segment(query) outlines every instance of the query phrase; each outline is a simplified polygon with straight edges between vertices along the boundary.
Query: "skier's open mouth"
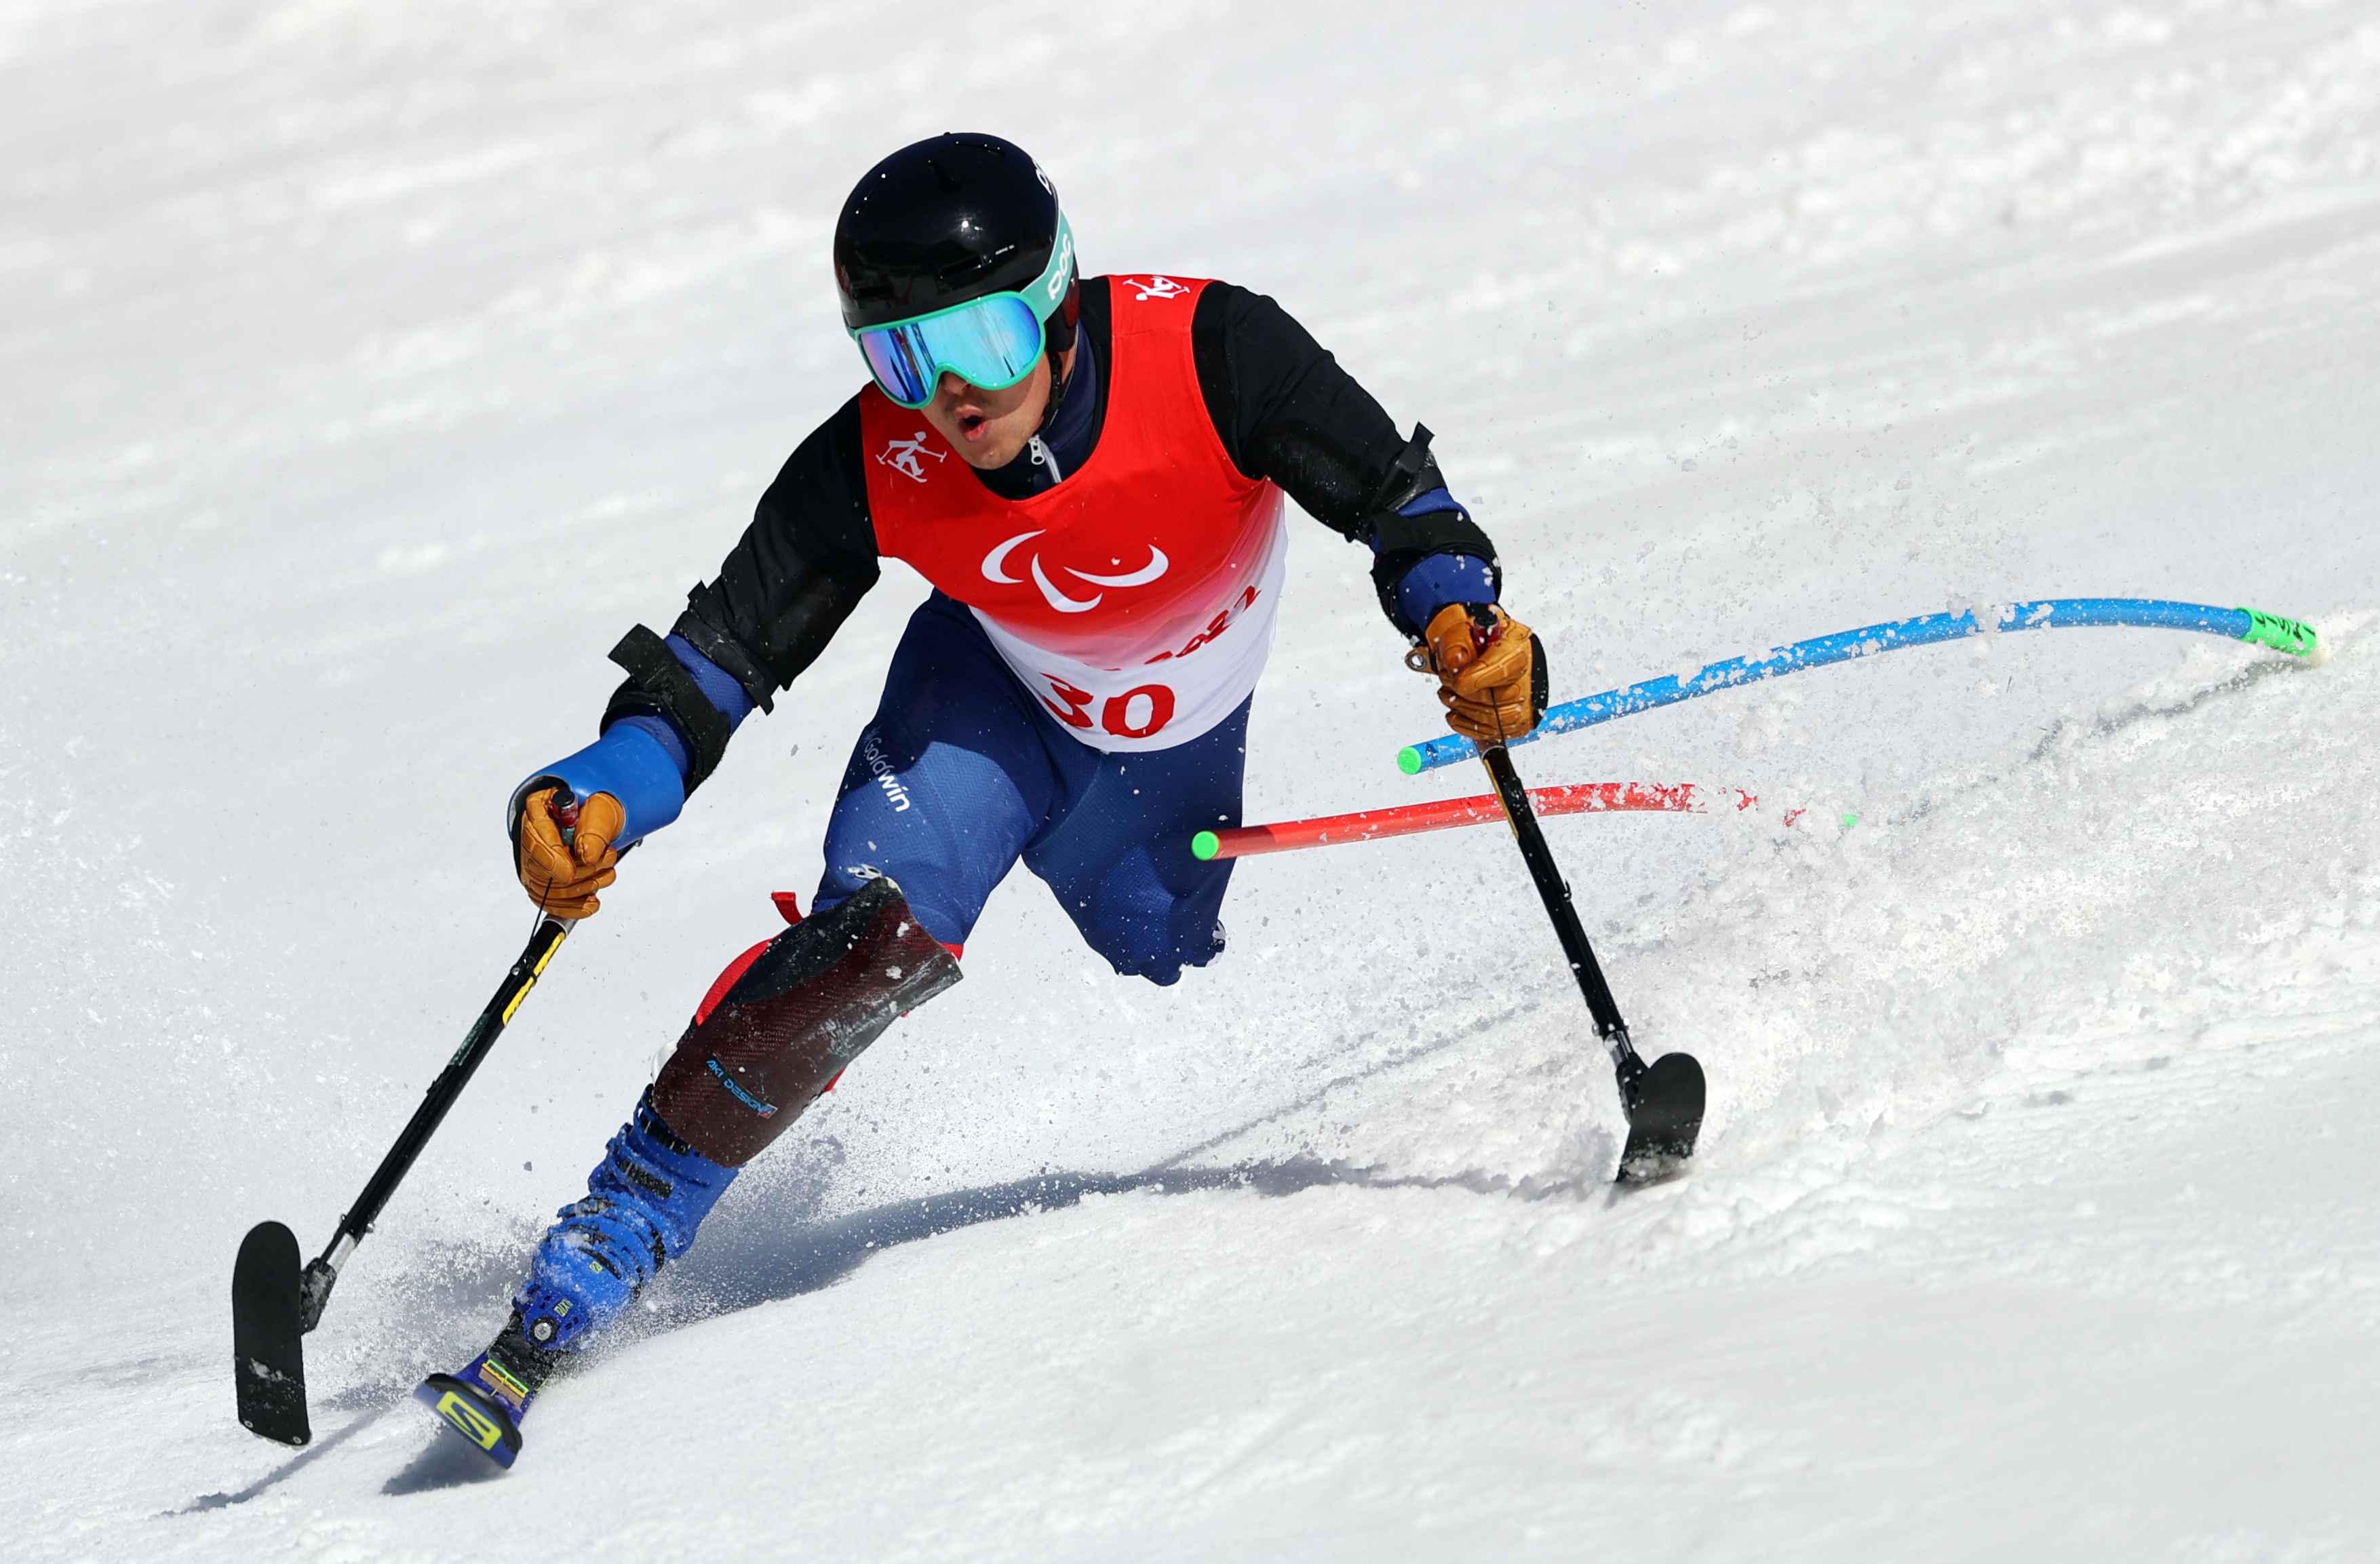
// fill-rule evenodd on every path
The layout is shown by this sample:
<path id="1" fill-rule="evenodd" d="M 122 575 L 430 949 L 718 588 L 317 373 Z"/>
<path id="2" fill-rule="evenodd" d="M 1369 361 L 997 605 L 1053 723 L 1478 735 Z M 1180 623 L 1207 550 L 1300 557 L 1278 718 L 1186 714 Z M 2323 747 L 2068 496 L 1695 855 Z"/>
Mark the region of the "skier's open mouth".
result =
<path id="1" fill-rule="evenodd" d="M 990 421 L 988 415 L 976 411 L 963 411 L 957 415 L 956 423 L 963 437 L 971 442 L 980 438 L 980 432 Z"/>

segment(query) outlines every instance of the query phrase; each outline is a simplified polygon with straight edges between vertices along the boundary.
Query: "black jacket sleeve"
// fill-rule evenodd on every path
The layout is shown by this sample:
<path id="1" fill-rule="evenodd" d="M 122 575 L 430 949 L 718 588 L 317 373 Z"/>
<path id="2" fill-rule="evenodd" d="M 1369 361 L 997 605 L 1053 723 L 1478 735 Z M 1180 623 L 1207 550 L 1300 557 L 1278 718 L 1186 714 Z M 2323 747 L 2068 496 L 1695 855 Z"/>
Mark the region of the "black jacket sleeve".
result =
<path id="1" fill-rule="evenodd" d="M 735 678 L 758 707 L 772 709 L 773 696 L 810 665 L 880 576 L 876 540 L 866 500 L 858 403 L 854 396 L 800 443 L 759 502 L 753 521 L 727 557 L 715 581 L 694 588 L 674 631 Z"/>
<path id="2" fill-rule="evenodd" d="M 1381 406 L 1274 299 L 1232 285 L 1212 282 L 1198 298 L 1193 323 L 1194 357 L 1207 408 L 1226 451 L 1244 475 L 1271 479 L 1316 518 L 1350 539 L 1376 548 L 1373 579 L 1385 613 L 1410 636 L 1395 602 L 1395 587 L 1414 563 L 1435 553 L 1465 553 L 1487 561 L 1500 588 L 1500 574 L 1492 542 L 1461 508 L 1402 516 L 1400 507 L 1447 484 L 1428 451 L 1428 432 L 1418 426 L 1411 441 L 1402 437 Z"/>

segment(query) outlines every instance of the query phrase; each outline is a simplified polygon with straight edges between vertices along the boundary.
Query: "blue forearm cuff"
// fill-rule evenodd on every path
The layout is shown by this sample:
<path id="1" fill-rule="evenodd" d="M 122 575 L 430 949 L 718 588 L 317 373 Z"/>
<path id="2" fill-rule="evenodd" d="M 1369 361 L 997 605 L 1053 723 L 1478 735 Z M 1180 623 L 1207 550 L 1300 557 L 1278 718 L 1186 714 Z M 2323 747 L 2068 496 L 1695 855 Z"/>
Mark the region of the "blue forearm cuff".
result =
<path id="1" fill-rule="evenodd" d="M 660 746 L 682 780 L 690 773 L 690 757 L 683 738 L 666 718 L 655 715 L 634 714 L 617 719 L 612 728 L 627 727 L 644 732 Z"/>
<path id="2" fill-rule="evenodd" d="M 560 781 L 582 799 L 605 791 L 620 801 L 627 820 L 614 845 L 623 850 L 651 831 L 674 821 L 684 807 L 690 760 L 688 746 L 674 725 L 664 716 L 636 713 L 614 720 L 597 742 L 532 776 L 514 791 L 507 821 L 516 832 L 524 796 L 542 782 Z M 739 684 L 679 637 L 672 634 L 665 643 L 708 699 L 727 720 L 731 732 L 753 708 Z"/>
<path id="3" fill-rule="evenodd" d="M 1498 600 L 1496 570 L 1488 561 L 1468 553 L 1445 552 L 1427 555 L 1406 570 L 1393 589 L 1398 611 L 1418 633 L 1447 603 L 1495 603 Z M 1435 513 L 1452 512 L 1469 520 L 1467 510 L 1442 486 L 1415 497 L 1398 508 L 1398 515 L 1410 518 Z M 1377 535 L 1372 542 L 1376 554 L 1383 546 Z"/>
<path id="4" fill-rule="evenodd" d="M 711 661 L 685 638 L 674 633 L 665 638 L 665 643 L 712 706 L 727 719 L 732 731 L 754 708 L 753 702 L 737 679 Z"/>
<path id="5" fill-rule="evenodd" d="M 1425 557 L 1406 571 L 1396 586 L 1396 597 L 1399 609 L 1412 624 L 1425 628 L 1439 610 L 1451 603 L 1492 603 L 1497 598 L 1495 576 L 1488 562 L 1469 554 L 1437 554 Z"/>
<path id="6" fill-rule="evenodd" d="M 617 721 L 595 743 L 540 771 L 515 790 L 511 818 L 516 821 L 521 799 L 532 787 L 548 779 L 559 781 L 583 800 L 600 792 L 612 794 L 623 806 L 626 821 L 613 845 L 621 850 L 677 818 L 685 804 L 685 786 L 680 769 L 659 739 L 638 723 Z"/>

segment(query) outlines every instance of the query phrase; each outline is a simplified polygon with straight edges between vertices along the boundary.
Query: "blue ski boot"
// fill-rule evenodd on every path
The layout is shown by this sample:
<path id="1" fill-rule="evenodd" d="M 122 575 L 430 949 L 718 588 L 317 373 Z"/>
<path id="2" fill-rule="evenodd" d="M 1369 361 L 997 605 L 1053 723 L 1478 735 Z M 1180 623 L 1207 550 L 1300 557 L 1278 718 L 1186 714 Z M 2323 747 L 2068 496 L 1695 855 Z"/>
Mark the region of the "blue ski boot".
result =
<path id="1" fill-rule="evenodd" d="M 919 923 L 892 880 L 878 878 L 830 909 L 747 951 L 722 973 L 655 1081 L 589 1178 L 588 1196 L 565 1207 L 540 1244 L 505 1330 L 461 1376 L 432 1376 L 416 1394 L 475 1446 L 506 1467 L 518 1453 L 520 1421 L 557 1364 L 621 1314 L 664 1264 L 684 1255 L 698 1226 L 739 1170 L 787 1128 L 894 1019 L 959 980 L 958 964 Z"/>
<path id="2" fill-rule="evenodd" d="M 414 1394 L 502 1467 L 512 1465 L 521 1446 L 520 1425 L 532 1400 L 568 1355 L 623 1312 L 666 1262 L 683 1255 L 701 1221 L 739 1170 L 712 1161 L 676 1137 L 656 1115 L 649 1088 L 629 1122 L 608 1144 L 604 1159 L 589 1176 L 588 1195 L 563 1208 L 534 1255 L 530 1275 L 514 1299 L 512 1316 L 494 1342 L 458 1375 L 431 1375 Z"/>

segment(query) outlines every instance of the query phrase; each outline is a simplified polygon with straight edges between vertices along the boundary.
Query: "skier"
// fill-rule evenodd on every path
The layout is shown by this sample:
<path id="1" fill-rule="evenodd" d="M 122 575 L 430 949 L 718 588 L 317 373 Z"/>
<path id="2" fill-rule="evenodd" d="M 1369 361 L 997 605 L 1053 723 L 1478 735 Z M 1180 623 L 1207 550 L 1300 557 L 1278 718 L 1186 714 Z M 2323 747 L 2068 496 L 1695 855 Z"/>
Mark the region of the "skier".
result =
<path id="1" fill-rule="evenodd" d="M 1451 728 L 1483 743 L 1526 734 L 1546 706 L 1546 660 L 1534 636 L 1501 610 L 1495 550 L 1443 481 L 1423 427 L 1402 439 L 1380 406 L 1271 299 L 1229 285 L 1150 273 L 1078 279 L 1074 237 L 1050 179 L 1020 147 L 988 134 L 947 134 L 899 150 L 866 174 L 844 208 L 832 248 L 844 317 L 871 379 L 792 453 L 715 580 L 696 588 L 667 637 L 636 625 L 611 655 L 629 674 L 605 709 L 596 743 L 535 773 L 513 794 L 509 823 L 520 880 L 540 909 L 572 919 L 593 915 L 624 850 L 675 818 L 742 722 L 819 659 L 890 556 L 908 562 L 936 588 L 912 616 L 840 784 L 811 914 L 729 964 L 589 1181 L 540 1243 L 503 1332 L 459 1376 L 433 1376 L 420 1394 L 468 1437 L 509 1465 L 523 1414 L 559 1361 L 602 1329 L 693 1236 L 724 1190 L 892 1021 L 959 979 L 958 957 L 991 891 L 1020 859 L 1050 887 L 1087 942 L 1119 972 L 1166 986 L 1220 953 L 1229 860 L 1201 864 L 1188 849 L 1196 830 L 1238 824 L 1250 696 L 1271 646 L 1286 554 L 1281 495 L 1371 552 L 1378 598 L 1416 667 L 1436 673 Z"/>

